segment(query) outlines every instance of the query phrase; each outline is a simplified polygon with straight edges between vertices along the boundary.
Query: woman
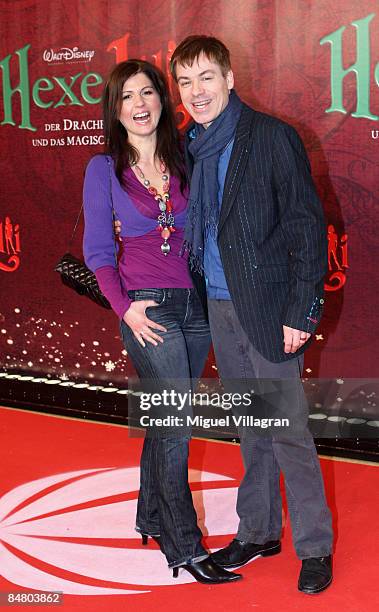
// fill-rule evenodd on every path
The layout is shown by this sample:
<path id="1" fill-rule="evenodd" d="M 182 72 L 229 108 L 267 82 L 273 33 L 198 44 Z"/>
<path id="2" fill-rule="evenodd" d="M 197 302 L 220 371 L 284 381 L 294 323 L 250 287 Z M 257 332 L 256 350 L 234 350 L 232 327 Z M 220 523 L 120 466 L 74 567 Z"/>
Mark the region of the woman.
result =
<path id="1" fill-rule="evenodd" d="M 180 257 L 186 209 L 186 180 L 175 121 L 164 76 L 154 65 L 140 60 L 128 60 L 117 65 L 111 73 L 103 95 L 104 127 L 108 155 L 96 155 L 87 166 L 84 187 L 85 230 L 83 250 L 88 267 L 95 272 L 100 286 L 120 320 L 123 342 L 140 378 L 158 381 L 162 385 L 170 377 L 181 380 L 188 391 L 188 381 L 200 377 L 210 345 L 209 330 L 198 295 L 193 287 L 186 257 Z M 239 579 L 240 575 L 228 572 L 216 565 L 203 547 L 188 481 L 188 459 L 189 433 L 169 430 L 162 435 L 151 430 L 145 438 L 141 460 L 141 480 L 137 511 L 136 528 L 146 545 L 148 534 L 157 540 L 176 576 L 180 567 L 185 567 L 199 582 L 218 583 Z M 113 218 L 121 221 L 122 256 L 116 268 L 113 229 Z"/>

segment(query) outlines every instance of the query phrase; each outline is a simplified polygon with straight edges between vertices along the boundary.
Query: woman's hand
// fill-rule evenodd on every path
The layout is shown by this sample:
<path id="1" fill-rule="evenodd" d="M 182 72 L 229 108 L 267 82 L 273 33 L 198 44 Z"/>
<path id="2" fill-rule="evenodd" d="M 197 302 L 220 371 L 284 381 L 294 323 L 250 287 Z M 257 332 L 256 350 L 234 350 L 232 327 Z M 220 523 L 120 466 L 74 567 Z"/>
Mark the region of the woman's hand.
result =
<path id="1" fill-rule="evenodd" d="M 144 340 L 148 341 L 155 346 L 157 346 L 159 342 L 163 343 L 163 338 L 152 330 L 155 329 L 165 332 L 168 330 L 161 325 L 149 319 L 145 313 L 146 308 L 151 307 L 158 306 L 159 304 L 152 300 L 141 300 L 139 301 L 133 301 L 123 317 L 124 322 L 129 326 L 138 342 L 144 347 L 146 346 Z"/>

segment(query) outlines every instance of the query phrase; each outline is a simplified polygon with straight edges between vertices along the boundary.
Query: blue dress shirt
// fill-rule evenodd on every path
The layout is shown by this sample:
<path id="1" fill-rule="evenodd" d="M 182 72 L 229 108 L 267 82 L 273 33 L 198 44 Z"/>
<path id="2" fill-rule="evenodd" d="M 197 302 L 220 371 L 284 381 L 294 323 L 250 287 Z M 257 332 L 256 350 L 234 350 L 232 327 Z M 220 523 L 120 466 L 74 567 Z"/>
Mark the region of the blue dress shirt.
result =
<path id="1" fill-rule="evenodd" d="M 219 299 L 230 300 L 231 298 L 227 285 L 225 276 L 217 243 L 217 239 L 209 235 L 204 246 L 204 268 L 207 290 L 207 294 L 210 299 Z M 219 185 L 218 198 L 219 213 L 220 212 L 223 195 L 225 180 L 228 166 L 234 142 L 234 136 L 220 156 L 218 167 L 218 181 Z"/>

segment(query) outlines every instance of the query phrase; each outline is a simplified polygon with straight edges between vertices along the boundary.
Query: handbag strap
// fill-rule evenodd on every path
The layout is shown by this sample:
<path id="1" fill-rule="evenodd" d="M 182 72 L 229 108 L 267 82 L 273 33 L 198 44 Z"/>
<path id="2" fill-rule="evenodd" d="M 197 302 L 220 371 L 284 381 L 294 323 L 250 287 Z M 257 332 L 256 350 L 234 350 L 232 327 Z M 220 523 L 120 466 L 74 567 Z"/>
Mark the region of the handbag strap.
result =
<path id="1" fill-rule="evenodd" d="M 107 154 L 106 158 L 108 166 L 109 172 L 109 187 L 111 203 L 112 211 L 112 216 L 113 226 L 116 219 L 113 201 L 112 180 L 112 175 L 111 158 Z M 70 251 L 76 232 L 79 222 L 81 216 L 83 212 L 84 202 L 82 202 L 80 210 L 77 217 L 71 237 L 69 243 L 68 247 L 68 251 Z M 117 256 L 116 243 L 114 247 L 116 266 L 117 264 Z"/>
<path id="2" fill-rule="evenodd" d="M 76 220 L 73 231 L 71 237 L 69 241 L 68 247 L 68 251 L 70 251 L 75 236 L 79 221 L 83 211 L 83 203 L 82 201 L 81 207 Z"/>

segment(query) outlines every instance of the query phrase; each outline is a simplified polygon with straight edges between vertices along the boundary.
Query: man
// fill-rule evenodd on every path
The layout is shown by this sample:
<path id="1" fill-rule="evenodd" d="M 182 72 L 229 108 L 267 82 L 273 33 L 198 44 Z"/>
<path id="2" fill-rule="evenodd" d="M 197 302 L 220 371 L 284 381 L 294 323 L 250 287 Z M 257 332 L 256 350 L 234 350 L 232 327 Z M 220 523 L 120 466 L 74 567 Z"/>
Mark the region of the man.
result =
<path id="1" fill-rule="evenodd" d="M 190 36 L 179 45 L 172 56 L 170 67 L 178 86 L 183 104 L 196 123 L 187 132 L 186 155 L 191 179 L 188 218 L 185 241 L 193 268 L 204 272 L 207 288 L 208 313 L 217 365 L 222 379 L 272 379 L 283 381 L 276 408 L 300 425 L 301 435 L 289 437 L 260 437 L 247 428 L 240 429 L 241 449 L 245 466 L 245 475 L 238 492 L 237 511 L 240 518 L 238 533 L 230 544 L 212 556 L 224 568 L 240 567 L 259 555 L 268 556 L 280 553 L 281 519 L 282 512 L 278 475 L 283 471 L 295 550 L 302 563 L 298 587 L 304 593 L 317 593 L 328 587 L 332 580 L 331 554 L 332 548 L 331 515 L 326 503 L 322 478 L 315 445 L 307 426 L 308 413 L 300 378 L 304 352 L 319 320 L 323 302 L 323 277 L 326 271 L 326 236 L 322 208 L 315 191 L 306 154 L 300 138 L 292 127 L 272 117 L 255 111 L 241 102 L 233 89 L 234 79 L 228 50 L 220 40 L 205 36 Z M 292 382 L 287 396 L 285 381 Z"/>

